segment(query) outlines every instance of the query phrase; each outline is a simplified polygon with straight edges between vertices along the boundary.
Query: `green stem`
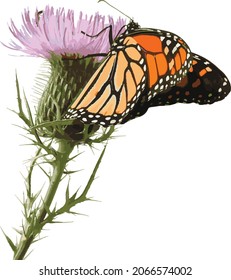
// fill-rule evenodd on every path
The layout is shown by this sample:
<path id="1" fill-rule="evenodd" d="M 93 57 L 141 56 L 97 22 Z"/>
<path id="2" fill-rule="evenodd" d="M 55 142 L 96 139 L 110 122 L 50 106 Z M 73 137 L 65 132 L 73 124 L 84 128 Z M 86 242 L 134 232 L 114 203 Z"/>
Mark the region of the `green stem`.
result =
<path id="1" fill-rule="evenodd" d="M 23 231 L 21 235 L 21 239 L 17 245 L 14 255 L 14 260 L 23 260 L 28 250 L 35 239 L 40 233 L 43 227 L 43 222 L 49 212 L 50 207 L 57 190 L 67 163 L 70 155 L 75 145 L 71 142 L 60 140 L 59 145 L 57 152 L 56 158 L 53 164 L 53 173 L 50 179 L 50 185 L 44 198 L 41 206 L 38 212 L 38 215 L 35 220 L 27 217 L 23 227 Z M 32 223 L 36 221 L 36 225 Z"/>

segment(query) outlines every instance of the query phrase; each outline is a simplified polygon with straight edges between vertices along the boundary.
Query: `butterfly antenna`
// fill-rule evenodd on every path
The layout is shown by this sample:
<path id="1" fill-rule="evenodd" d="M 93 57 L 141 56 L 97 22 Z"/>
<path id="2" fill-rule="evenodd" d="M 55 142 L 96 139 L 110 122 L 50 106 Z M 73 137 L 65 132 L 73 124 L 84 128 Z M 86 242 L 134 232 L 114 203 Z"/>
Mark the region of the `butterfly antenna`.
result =
<path id="1" fill-rule="evenodd" d="M 100 2 L 104 2 L 111 7 L 116 10 L 120 13 L 127 17 L 128 18 L 132 21 L 133 21 L 133 19 L 124 13 L 120 10 L 115 7 L 108 2 L 104 0 L 98 0 L 98 4 Z"/>

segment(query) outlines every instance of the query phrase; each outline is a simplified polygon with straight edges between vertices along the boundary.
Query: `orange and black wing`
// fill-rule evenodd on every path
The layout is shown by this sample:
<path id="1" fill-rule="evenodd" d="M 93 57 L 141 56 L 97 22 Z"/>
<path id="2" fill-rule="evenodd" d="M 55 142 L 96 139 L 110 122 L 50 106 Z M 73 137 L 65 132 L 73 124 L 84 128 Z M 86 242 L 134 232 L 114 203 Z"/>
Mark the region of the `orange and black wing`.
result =
<path id="1" fill-rule="evenodd" d="M 121 123 L 137 103 L 141 99 L 149 100 L 158 92 L 165 90 L 173 86 L 185 76 L 191 64 L 191 54 L 189 49 L 184 41 L 174 34 L 163 31 L 151 29 L 141 29 L 136 31 L 131 34 L 121 34 L 112 45 L 110 53 L 105 60 L 93 75 L 80 94 L 73 103 L 64 118 L 76 118 L 87 124 L 91 124 L 96 123 L 105 126 Z"/>
<path id="2" fill-rule="evenodd" d="M 96 123 L 105 126 L 113 125 L 119 123 L 132 109 L 146 86 L 146 77 L 145 62 L 141 52 L 138 51 L 138 45 L 133 45 L 116 51 L 111 51 L 108 56 L 93 75 L 72 105 L 65 116 L 65 118 L 76 118 L 85 123 L 92 124 Z"/>
<path id="3" fill-rule="evenodd" d="M 210 61 L 196 54 L 193 54 L 193 60 L 192 65 L 189 71 L 186 76 L 182 79 L 180 83 L 166 91 L 157 94 L 157 95 L 147 102 L 141 102 L 137 103 L 133 110 L 124 119 L 122 123 L 124 123 L 136 117 L 141 116 L 146 113 L 146 112 L 150 107 L 168 105 L 178 103 L 187 103 L 210 104 L 221 100 L 225 98 L 231 90 L 230 82 L 224 73 Z"/>
<path id="4" fill-rule="evenodd" d="M 143 34 L 137 30 L 131 35 L 132 37 L 142 49 L 145 55 L 145 59 L 147 66 L 147 77 L 148 83 L 147 87 L 148 91 L 144 97 L 143 95 L 143 99 L 149 100 L 153 98 L 157 93 L 164 91 L 172 87 L 176 84 L 182 80 L 182 79 L 188 72 L 192 62 L 192 57 L 191 52 L 188 46 L 184 40 L 175 34 L 166 31 L 153 29 L 147 29 Z"/>

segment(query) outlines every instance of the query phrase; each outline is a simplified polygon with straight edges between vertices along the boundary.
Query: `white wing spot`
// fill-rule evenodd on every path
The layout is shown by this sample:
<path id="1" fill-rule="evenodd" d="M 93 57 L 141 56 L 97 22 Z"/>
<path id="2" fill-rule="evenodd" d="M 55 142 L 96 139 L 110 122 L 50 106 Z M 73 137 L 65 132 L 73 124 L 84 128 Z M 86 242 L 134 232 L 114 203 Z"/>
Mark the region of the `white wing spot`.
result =
<path id="1" fill-rule="evenodd" d="M 166 43 L 168 47 L 171 43 L 171 40 L 167 40 Z"/>

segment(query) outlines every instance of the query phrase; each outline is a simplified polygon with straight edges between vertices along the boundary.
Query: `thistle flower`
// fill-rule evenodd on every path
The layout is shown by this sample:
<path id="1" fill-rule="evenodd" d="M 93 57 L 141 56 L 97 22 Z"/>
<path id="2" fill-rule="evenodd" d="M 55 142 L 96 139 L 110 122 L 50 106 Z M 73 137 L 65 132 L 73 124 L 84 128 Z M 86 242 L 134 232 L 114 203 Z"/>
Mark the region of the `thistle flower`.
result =
<path id="1" fill-rule="evenodd" d="M 109 34 L 109 29 L 104 29 L 108 26 L 112 27 L 113 40 L 122 29 L 125 24 L 125 20 L 120 18 L 116 22 L 112 17 L 108 16 L 108 24 L 104 16 L 102 16 L 97 13 L 93 16 L 83 16 L 81 11 L 78 21 L 75 22 L 73 9 L 66 11 L 62 8 L 56 10 L 52 7 L 46 6 L 43 12 L 36 11 L 35 16 L 31 18 L 29 10 L 25 10 L 22 16 L 23 24 L 20 30 L 11 20 L 10 31 L 18 42 L 11 40 L 9 48 L 26 53 L 28 55 L 42 57 L 48 60 L 50 64 L 50 74 L 48 82 L 41 95 L 37 108 L 36 125 L 40 126 L 40 133 L 42 136 L 62 138 L 69 138 L 77 140 L 83 140 L 83 132 L 90 134 L 98 129 L 98 125 L 85 126 L 79 121 L 74 121 L 74 125 L 64 126 L 54 126 L 54 122 L 61 121 L 68 108 L 73 101 L 79 94 L 84 86 L 98 67 L 103 57 L 99 55 L 108 53 L 110 49 Z"/>
<path id="2" fill-rule="evenodd" d="M 95 35 L 102 31 L 107 25 L 112 27 L 113 40 L 116 37 L 121 29 L 125 24 L 125 20 L 120 18 L 115 22 L 111 16 L 108 16 L 108 23 L 106 23 L 105 16 L 102 16 L 98 13 L 89 17 L 80 12 L 79 19 L 75 23 L 74 10 L 68 10 L 66 14 L 64 8 L 61 8 L 56 10 L 52 7 L 46 6 L 43 12 L 36 11 L 35 16 L 32 18 L 29 10 L 24 10 L 24 14 L 22 15 L 23 25 L 20 30 L 16 26 L 12 19 L 11 21 L 10 30 L 19 43 L 12 40 L 11 41 L 8 47 L 25 53 L 31 56 L 36 56 L 43 57 L 48 59 L 52 59 L 52 54 L 59 55 L 63 57 L 70 57 L 74 56 L 75 58 L 85 56 L 92 54 L 107 53 L 110 48 L 110 44 L 108 34 L 109 30 L 106 30 L 98 36 L 93 38 L 84 34 Z M 100 61 L 103 57 L 96 57 Z"/>
<path id="3" fill-rule="evenodd" d="M 87 183 L 82 192 L 78 189 L 71 194 L 69 189 L 71 175 L 77 171 L 69 170 L 68 164 L 79 155 L 79 151 L 73 157 L 74 148 L 82 144 L 105 143 L 114 131 L 114 127 L 103 128 L 99 137 L 95 132 L 99 129 L 99 125 L 86 125 L 77 120 L 63 120 L 62 117 L 68 107 L 76 98 L 104 58 L 100 54 L 109 52 L 110 47 L 108 29 L 109 24 L 112 28 L 113 39 L 126 23 L 122 18 L 114 22 L 113 18 L 108 17 L 108 23 L 105 23 L 105 17 L 96 13 L 95 16 L 87 17 L 80 13 L 79 20 L 75 23 L 73 10 L 68 10 L 67 14 L 63 9 L 57 9 L 47 6 L 43 12 L 36 11 L 35 16 L 31 18 L 29 10 L 25 10 L 22 18 L 24 22 L 20 30 L 11 20 L 10 30 L 17 41 L 10 41 L 9 48 L 26 53 L 28 55 L 42 57 L 49 61 L 50 69 L 45 75 L 49 75 L 46 85 L 42 91 L 36 110 L 35 119 L 26 98 L 24 104 L 22 101 L 19 83 L 16 76 L 18 108 L 17 114 L 24 123 L 24 127 L 30 136 L 28 138 L 37 150 L 28 167 L 28 174 L 25 178 L 26 191 L 22 199 L 24 219 L 22 226 L 16 232 L 21 236 L 15 243 L 5 234 L 6 238 L 14 254 L 14 259 L 24 259 L 30 246 L 39 239 L 39 236 L 45 225 L 54 222 L 57 217 L 64 213 L 76 213 L 71 209 L 78 204 L 91 199 L 87 195 L 96 174 L 105 151 L 106 144 Z M 45 174 L 47 178 L 47 188 L 45 194 L 32 190 L 32 179 L 35 169 Z M 64 197 L 64 203 L 60 208 L 56 202 L 54 208 L 52 205 L 55 195 L 60 184 L 67 183 Z M 69 176 L 68 181 L 64 179 Z"/>

